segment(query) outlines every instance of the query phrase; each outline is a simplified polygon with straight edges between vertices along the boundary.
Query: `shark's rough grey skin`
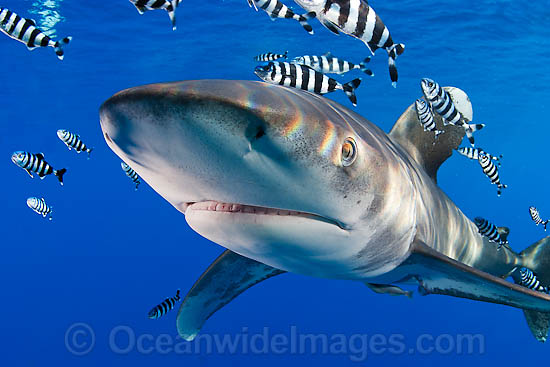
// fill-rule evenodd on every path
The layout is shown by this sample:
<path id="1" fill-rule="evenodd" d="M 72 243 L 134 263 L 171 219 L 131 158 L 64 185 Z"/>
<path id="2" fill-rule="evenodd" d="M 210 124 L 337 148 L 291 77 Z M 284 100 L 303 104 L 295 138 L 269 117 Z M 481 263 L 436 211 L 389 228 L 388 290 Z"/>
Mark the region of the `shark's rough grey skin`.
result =
<path id="1" fill-rule="evenodd" d="M 450 125 L 443 127 L 441 119 L 436 117 L 438 128 L 445 131 L 433 145 L 433 134 L 424 133 L 412 105 L 404 112 L 389 135 L 359 115 L 332 101 L 306 92 L 257 82 L 205 80 L 149 85 L 120 92 L 105 102 L 100 111 L 102 128 L 108 145 L 163 197 L 184 214 L 189 225 L 199 234 L 229 249 L 199 279 L 182 304 L 178 317 L 178 330 L 185 339 L 192 340 L 206 319 L 218 309 L 252 285 L 286 271 L 320 277 L 359 281 L 375 284 L 378 290 L 397 290 L 395 283 L 417 283 L 424 294 L 437 293 L 509 305 L 527 310 L 529 325 L 539 340 L 546 340 L 550 297 L 503 280 L 519 266 L 527 266 L 544 274 L 539 279 L 550 278 L 550 273 L 537 265 L 550 262 L 547 242 L 539 243 L 536 251 L 528 249 L 518 256 L 508 246 L 500 249 L 479 235 L 476 227 L 436 185 L 436 170 L 461 142 L 465 130 Z M 472 115 L 471 103 L 462 91 L 449 87 L 449 93 L 462 113 Z"/>

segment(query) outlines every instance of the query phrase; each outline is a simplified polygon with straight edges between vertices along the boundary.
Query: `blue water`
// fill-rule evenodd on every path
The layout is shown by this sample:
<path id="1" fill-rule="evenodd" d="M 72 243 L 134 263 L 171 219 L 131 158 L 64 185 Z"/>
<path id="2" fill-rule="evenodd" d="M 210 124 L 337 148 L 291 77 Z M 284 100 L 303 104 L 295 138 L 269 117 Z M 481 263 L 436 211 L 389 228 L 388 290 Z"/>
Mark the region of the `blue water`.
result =
<path id="1" fill-rule="evenodd" d="M 202 334 L 247 338 L 265 331 L 290 338 L 292 331 L 333 337 L 343 335 L 347 342 L 347 353 L 263 349 L 259 341 L 254 352 L 240 345 L 234 353 L 193 344 L 170 348 L 177 343 L 174 311 L 156 322 L 146 318 L 149 309 L 180 287 L 184 293 L 223 249 L 191 231 L 183 216 L 144 183 L 137 192 L 121 170 L 119 160 L 102 139 L 97 109 L 104 100 L 121 89 L 152 82 L 212 78 L 255 80 L 252 57 L 260 52 L 288 50 L 290 55 L 331 53 L 358 62 L 370 53 L 362 43 L 345 36 L 335 37 L 314 20 L 315 36 L 310 36 L 291 20 L 270 21 L 265 13 L 252 11 L 244 0 L 184 1 L 178 12 L 178 31 L 172 32 L 166 12 L 156 11 L 140 16 L 128 1 L 4 0 L 1 5 L 34 20 L 60 37 L 73 35 L 64 60 L 59 62 L 50 48 L 29 52 L 25 46 L 0 34 L 1 105 L 0 144 L 2 254 L 0 264 L 2 282 L 0 363 L 5 366 L 69 365 L 88 366 L 106 365 L 265 366 L 349 366 L 442 363 L 449 367 L 498 363 L 528 365 L 547 360 L 548 346 L 537 342 L 530 333 L 519 309 L 435 295 L 410 299 L 375 294 L 360 284 L 287 274 L 265 282 L 247 291 L 207 321 Z M 482 215 L 497 224 L 511 226 L 510 245 L 519 251 L 546 235 L 540 227 L 535 227 L 528 215 L 528 205 L 536 205 L 544 215 L 550 215 L 548 156 L 550 75 L 548 67 L 550 44 L 547 22 L 550 14 L 546 1 L 428 1 L 374 1 L 370 2 L 390 29 L 395 41 L 407 44 L 397 63 L 400 77 L 397 89 L 390 87 L 386 53 L 380 49 L 370 64 L 377 76 L 365 79 L 357 92 L 359 104 L 355 110 L 387 131 L 407 106 L 420 96 L 419 79 L 425 77 L 466 90 L 474 106 L 474 120 L 488 125 L 475 136 L 480 147 L 505 155 L 500 179 L 509 186 L 500 199 L 476 163 L 454 154 L 439 172 L 439 185 L 468 216 Z M 62 188 L 53 177 L 32 180 L 10 161 L 10 153 L 17 150 L 41 151 L 54 166 L 69 168 Z M 68 151 L 55 135 L 60 127 L 78 132 L 93 149 L 92 160 Z M 54 208 L 54 222 L 44 220 L 25 206 L 27 196 L 44 196 Z M 484 346 L 469 353 L 448 346 L 460 333 L 482 336 Z M 425 333 L 440 344 L 436 351 L 408 353 Z M 406 346 L 401 352 L 374 346 L 377 339 L 388 340 L 395 334 Z M 71 327 L 82 322 L 94 331 L 94 340 Z M 342 92 L 328 96 L 351 108 Z M 366 360 L 359 351 L 363 340 L 368 340 Z M 129 329 L 136 339 L 136 346 L 128 345 Z M 360 73 L 344 76 L 345 82 Z"/>

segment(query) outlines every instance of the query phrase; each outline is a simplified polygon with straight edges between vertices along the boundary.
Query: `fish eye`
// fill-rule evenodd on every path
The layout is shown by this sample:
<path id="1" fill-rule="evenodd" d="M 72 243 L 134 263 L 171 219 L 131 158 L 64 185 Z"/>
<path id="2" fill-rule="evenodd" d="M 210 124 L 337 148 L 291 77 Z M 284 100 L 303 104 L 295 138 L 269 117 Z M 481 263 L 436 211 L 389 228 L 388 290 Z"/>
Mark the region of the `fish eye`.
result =
<path id="1" fill-rule="evenodd" d="M 342 164 L 345 168 L 346 167 L 350 166 L 355 161 L 357 153 L 357 148 L 356 143 L 354 139 L 350 137 L 348 137 L 344 142 L 342 146 Z"/>

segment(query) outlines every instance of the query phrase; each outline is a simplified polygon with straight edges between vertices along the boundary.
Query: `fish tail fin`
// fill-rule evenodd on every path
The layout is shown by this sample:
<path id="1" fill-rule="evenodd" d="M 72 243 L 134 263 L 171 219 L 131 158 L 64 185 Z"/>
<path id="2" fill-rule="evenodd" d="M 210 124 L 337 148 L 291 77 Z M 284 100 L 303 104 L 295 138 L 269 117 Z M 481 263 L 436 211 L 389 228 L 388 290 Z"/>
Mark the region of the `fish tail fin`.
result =
<path id="1" fill-rule="evenodd" d="M 63 185 L 63 176 L 66 172 L 67 171 L 64 167 L 63 169 L 54 171 L 54 174 L 58 179 L 61 185 Z"/>
<path id="2" fill-rule="evenodd" d="M 358 88 L 360 84 L 362 79 L 361 78 L 357 78 L 347 83 L 342 85 L 343 89 L 343 90 L 348 97 L 352 104 L 355 106 L 357 105 L 357 99 L 355 93 L 356 88 Z"/>
<path id="3" fill-rule="evenodd" d="M 398 77 L 397 68 L 395 62 L 396 58 L 404 52 L 405 46 L 404 44 L 394 44 L 387 49 L 388 55 L 389 68 L 390 78 L 392 82 L 392 86 L 395 88 L 397 84 Z"/>
<path id="4" fill-rule="evenodd" d="M 466 133 L 466 135 L 472 146 L 474 146 L 475 142 L 473 135 L 473 133 L 482 129 L 485 125 L 483 124 L 464 124 L 464 128 Z"/>
<path id="5" fill-rule="evenodd" d="M 287 51 L 285 51 L 284 55 L 283 53 L 283 58 L 286 59 L 288 58 L 288 49 Z"/>
<path id="6" fill-rule="evenodd" d="M 547 228 L 547 224 L 549 223 L 549 220 L 545 220 L 547 221 L 542 222 L 544 229 L 545 232 Z"/>
<path id="7" fill-rule="evenodd" d="M 435 139 L 437 139 L 440 134 L 444 133 L 444 131 L 442 130 L 435 130 Z"/>
<path id="8" fill-rule="evenodd" d="M 314 33 L 312 26 L 308 23 L 308 20 L 316 17 L 316 13 L 314 12 L 310 12 L 302 15 L 298 15 L 298 21 L 301 25 L 309 34 L 313 35 Z"/>
<path id="9" fill-rule="evenodd" d="M 550 285 L 550 268 L 548 265 L 550 262 L 550 237 L 545 237 L 522 251 L 519 255 L 520 264 L 516 270 L 511 275 L 515 282 L 519 284 L 521 279 L 519 274 L 519 270 L 522 266 L 531 270 L 536 276 L 538 281 L 544 286 Z M 530 310 L 523 310 L 529 328 L 537 340 L 541 342 L 545 342 L 547 338 L 550 327 L 550 313 Z"/>
<path id="10" fill-rule="evenodd" d="M 63 48 L 64 46 L 69 44 L 73 37 L 69 36 L 64 38 L 60 41 L 57 41 L 55 44 L 54 49 L 57 56 L 59 60 L 63 60 L 64 58 L 64 50 Z"/>
<path id="11" fill-rule="evenodd" d="M 88 155 L 87 159 L 90 159 L 91 154 L 93 150 L 93 148 L 89 148 L 86 150 Z"/>
<path id="12" fill-rule="evenodd" d="M 248 0 L 248 3 L 249 7 L 254 8 L 257 12 L 258 10 L 258 9 L 256 5 L 254 0 Z"/>
<path id="13" fill-rule="evenodd" d="M 176 28 L 176 8 L 177 8 L 179 4 L 179 0 L 171 0 L 171 5 L 168 9 L 168 14 L 172 24 L 172 28 L 175 32 Z"/>
<path id="14" fill-rule="evenodd" d="M 368 67 L 367 69 L 367 64 L 370 62 L 371 58 L 372 57 L 368 56 L 359 64 L 360 68 L 359 69 L 369 76 L 374 76 L 374 73 Z"/>
<path id="15" fill-rule="evenodd" d="M 180 293 L 180 289 L 177 289 L 176 295 L 175 298 L 178 302 L 179 301 L 181 300 Z"/>

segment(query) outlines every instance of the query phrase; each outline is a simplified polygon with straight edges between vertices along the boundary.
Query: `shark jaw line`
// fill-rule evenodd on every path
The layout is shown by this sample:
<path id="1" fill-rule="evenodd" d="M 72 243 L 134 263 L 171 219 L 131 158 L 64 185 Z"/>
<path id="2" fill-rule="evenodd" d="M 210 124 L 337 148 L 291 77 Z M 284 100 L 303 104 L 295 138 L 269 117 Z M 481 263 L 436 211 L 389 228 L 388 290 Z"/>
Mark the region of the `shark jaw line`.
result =
<path id="1" fill-rule="evenodd" d="M 326 223 L 336 226 L 340 229 L 346 231 L 346 227 L 342 224 L 332 219 L 321 216 L 316 214 L 291 210 L 280 209 L 243 204 L 233 203 L 227 203 L 210 200 L 205 201 L 193 202 L 186 203 L 183 209 L 186 215 L 188 210 L 199 211 L 204 211 L 220 213 L 252 215 L 285 216 L 299 217 Z"/>

